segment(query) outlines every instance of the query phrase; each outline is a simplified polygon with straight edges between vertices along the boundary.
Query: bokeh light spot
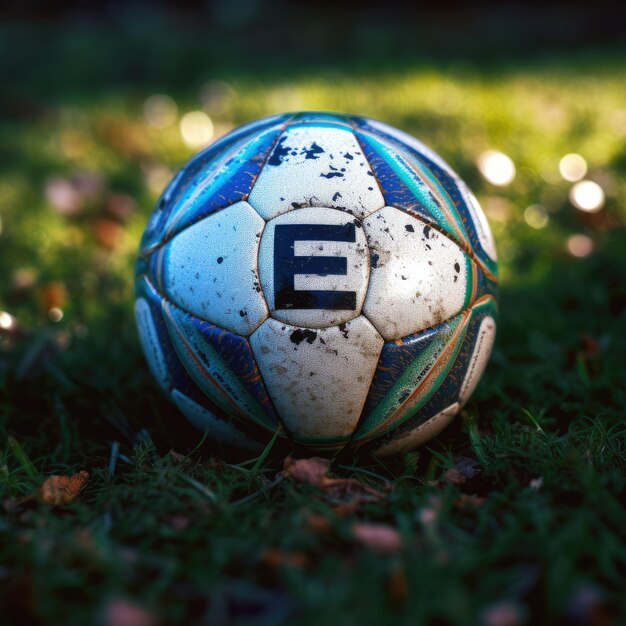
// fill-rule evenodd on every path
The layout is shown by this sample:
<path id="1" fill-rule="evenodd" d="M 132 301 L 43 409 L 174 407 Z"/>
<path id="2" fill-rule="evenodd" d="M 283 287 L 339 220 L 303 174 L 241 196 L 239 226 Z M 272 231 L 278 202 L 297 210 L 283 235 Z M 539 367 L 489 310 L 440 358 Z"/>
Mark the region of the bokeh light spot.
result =
<path id="1" fill-rule="evenodd" d="M 549 217 L 546 208 L 538 204 L 534 204 L 527 207 L 524 212 L 524 220 L 529 226 L 535 229 L 541 229 L 546 227 L 549 221 Z"/>
<path id="2" fill-rule="evenodd" d="M 56 177 L 48 180 L 45 185 L 45 195 L 47 200 L 56 212 L 62 215 L 70 216 L 79 212 L 83 206 L 83 197 L 79 189 L 69 180 Z"/>
<path id="3" fill-rule="evenodd" d="M 615 134 L 621 137 L 626 137 L 626 109 L 620 109 L 615 111 L 614 111 L 610 118 L 609 123 L 611 128 Z"/>
<path id="4" fill-rule="evenodd" d="M 163 94 L 155 94 L 147 99 L 144 104 L 144 116 L 148 124 L 152 127 L 158 129 L 162 129 L 172 125 L 176 122 L 178 111 L 176 103 L 170 96 Z"/>
<path id="5" fill-rule="evenodd" d="M 515 165 L 509 156 L 503 153 L 495 150 L 488 150 L 479 155 L 477 161 L 477 165 L 481 173 L 487 181 L 494 185 L 501 186 L 505 186 L 512 182 L 515 177 L 516 171 Z"/>
<path id="6" fill-rule="evenodd" d="M 10 330 L 14 324 L 14 320 L 13 316 L 8 313 L 4 311 L 0 311 L 0 329 L 5 330 Z"/>
<path id="7" fill-rule="evenodd" d="M 570 200 L 575 207 L 586 212 L 597 212 L 604 206 L 605 196 L 603 189 L 596 182 L 589 180 L 585 180 L 575 184 L 570 191 Z"/>
<path id="8" fill-rule="evenodd" d="M 204 111 L 192 111 L 185 114 L 181 119 L 179 128 L 181 136 L 185 144 L 189 147 L 200 147 L 208 145 L 213 136 L 214 128 L 211 118 Z"/>
<path id="9" fill-rule="evenodd" d="M 222 115 L 230 112 L 233 106 L 235 93 L 233 88 L 226 82 L 219 80 L 211 80 L 202 87 L 200 94 L 200 99 L 205 109 L 212 115 Z"/>
<path id="10" fill-rule="evenodd" d="M 173 175 L 170 169 L 163 165 L 155 165 L 147 169 L 145 173 L 146 183 L 149 190 L 154 196 L 161 194 L 164 189 L 171 179 Z"/>
<path id="11" fill-rule="evenodd" d="M 587 162 L 580 154 L 570 153 L 561 158 L 559 165 L 559 171 L 564 180 L 571 182 L 576 182 L 581 180 L 587 172 Z"/>
<path id="12" fill-rule="evenodd" d="M 48 316 L 51 321 L 56 323 L 61 321 L 63 319 L 64 315 L 63 310 L 58 307 L 52 307 L 48 312 Z"/>
<path id="13" fill-rule="evenodd" d="M 593 251 L 594 246 L 592 240 L 589 236 L 582 234 L 574 234 L 567 239 L 567 249 L 572 256 L 579 258 L 583 258 L 589 256 Z"/>
<path id="14" fill-rule="evenodd" d="M 35 271 L 31 268 L 17 268 L 13 274 L 13 283 L 14 287 L 18 290 L 24 290 L 32 288 L 34 286 L 37 276 Z"/>
<path id="15" fill-rule="evenodd" d="M 558 170 L 558 164 L 557 160 L 547 155 L 543 155 L 540 159 L 537 166 L 539 175 L 544 180 L 552 185 L 558 184 L 562 181 Z"/>

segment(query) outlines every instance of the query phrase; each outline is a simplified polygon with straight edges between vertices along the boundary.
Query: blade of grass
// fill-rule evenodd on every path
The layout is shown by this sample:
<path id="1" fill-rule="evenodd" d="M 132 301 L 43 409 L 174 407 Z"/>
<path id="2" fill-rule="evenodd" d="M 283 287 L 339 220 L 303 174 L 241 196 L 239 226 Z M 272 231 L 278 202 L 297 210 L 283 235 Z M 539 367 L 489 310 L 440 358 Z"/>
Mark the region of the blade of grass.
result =
<path id="1" fill-rule="evenodd" d="M 359 473 L 373 478 L 377 481 L 389 486 L 392 483 L 388 479 L 381 475 L 371 470 L 360 467 L 349 465 L 338 465 L 337 468 L 345 469 L 351 471 L 355 473 Z"/>
<path id="2" fill-rule="evenodd" d="M 26 453 L 15 438 L 10 436 L 8 439 L 9 446 L 15 457 L 18 461 L 24 471 L 30 478 L 37 479 L 42 477 Z"/>
<path id="3" fill-rule="evenodd" d="M 176 475 L 180 478 L 185 482 L 186 482 L 198 491 L 205 496 L 214 504 L 217 502 L 217 498 L 215 494 L 207 487 L 195 479 L 187 475 L 180 472 L 176 472 Z"/>
<path id="4" fill-rule="evenodd" d="M 231 503 L 231 506 L 237 507 L 246 504 L 262 495 L 267 493 L 270 491 L 284 480 L 284 475 L 279 474 L 275 480 L 265 486 L 261 489 L 238 500 Z"/>
<path id="5" fill-rule="evenodd" d="M 480 462 L 483 467 L 488 466 L 488 457 L 485 450 L 481 436 L 476 427 L 476 421 L 475 417 L 471 416 L 467 420 L 468 433 L 470 440 L 471 446 Z"/>
<path id="6" fill-rule="evenodd" d="M 255 462 L 250 471 L 254 475 L 261 467 L 267 458 L 270 452 L 279 436 L 282 431 L 282 425 L 279 424 L 272 438 L 267 445 Z"/>

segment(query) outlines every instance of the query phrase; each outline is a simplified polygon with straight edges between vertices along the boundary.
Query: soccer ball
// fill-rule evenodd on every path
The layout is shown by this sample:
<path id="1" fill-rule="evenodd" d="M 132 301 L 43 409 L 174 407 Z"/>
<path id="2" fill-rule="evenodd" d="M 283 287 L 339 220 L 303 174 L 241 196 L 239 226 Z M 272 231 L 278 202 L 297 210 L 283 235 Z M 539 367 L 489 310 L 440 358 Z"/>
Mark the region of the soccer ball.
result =
<path id="1" fill-rule="evenodd" d="M 183 414 L 214 439 L 252 452 L 264 448 L 274 435 L 314 451 L 334 452 L 346 447 L 384 457 L 410 450 L 440 433 L 469 398 L 485 369 L 495 337 L 497 273 L 495 245 L 485 216 L 472 193 L 443 160 L 413 137 L 374 120 L 331 113 L 296 113 L 268 117 L 232 131 L 190 161 L 172 180 L 151 215 L 141 243 L 137 266 L 135 311 L 141 344 L 154 377 Z"/>

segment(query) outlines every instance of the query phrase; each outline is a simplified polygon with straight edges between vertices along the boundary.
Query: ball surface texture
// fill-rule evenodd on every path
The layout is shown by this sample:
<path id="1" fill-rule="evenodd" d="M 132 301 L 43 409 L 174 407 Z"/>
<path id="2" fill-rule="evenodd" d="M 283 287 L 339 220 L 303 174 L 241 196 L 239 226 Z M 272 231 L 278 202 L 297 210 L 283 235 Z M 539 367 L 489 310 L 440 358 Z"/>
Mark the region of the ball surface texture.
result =
<path id="1" fill-rule="evenodd" d="M 495 336 L 497 313 L 497 269 L 495 245 L 485 215 L 470 190 L 441 158 L 411 136 L 372 119 L 327 113 L 294 113 L 265 118 L 232 131 L 192 159 L 172 180 L 152 213 L 142 239 L 137 265 L 135 312 L 141 344 L 155 379 L 185 416 L 214 439 L 255 453 L 276 435 L 314 451 L 334 452 L 345 447 L 385 457 L 413 449 L 441 432 L 472 394 L 487 364 Z"/>

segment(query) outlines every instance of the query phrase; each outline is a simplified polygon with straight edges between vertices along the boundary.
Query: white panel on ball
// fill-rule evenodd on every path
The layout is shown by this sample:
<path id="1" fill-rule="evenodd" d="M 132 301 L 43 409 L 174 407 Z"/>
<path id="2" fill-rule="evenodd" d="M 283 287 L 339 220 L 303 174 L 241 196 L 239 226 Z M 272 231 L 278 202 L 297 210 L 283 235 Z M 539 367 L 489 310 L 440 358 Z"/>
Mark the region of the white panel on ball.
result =
<path id="1" fill-rule="evenodd" d="M 211 438 L 217 441 L 241 448 L 241 449 L 255 452 L 259 452 L 263 449 L 262 445 L 251 439 L 241 432 L 229 422 L 216 416 L 210 411 L 193 400 L 175 388 L 172 392 L 172 399 L 178 408 L 194 426 L 201 430 L 206 431 Z"/>
<path id="2" fill-rule="evenodd" d="M 359 315 L 367 292 L 369 272 L 369 256 L 366 238 L 359 220 L 342 211 L 326 208 L 304 208 L 285 213 L 268 222 L 262 236 L 259 252 L 259 272 L 264 294 L 272 317 L 297 326 L 321 328 L 346 322 Z M 290 234 L 276 229 L 289 225 L 294 229 Z M 306 273 L 297 265 L 309 267 L 311 273 Z M 283 290 L 284 282 L 289 282 L 291 290 Z M 276 262 L 281 274 L 275 276 Z M 329 299 L 336 298 L 336 303 L 330 304 Z M 345 265 L 345 273 L 334 273 L 343 271 Z M 307 306 L 315 308 L 301 308 Z"/>
<path id="3" fill-rule="evenodd" d="M 163 352 L 149 304 L 144 298 L 138 298 L 135 303 L 135 316 L 141 344 L 151 372 L 158 383 L 165 391 L 169 390 L 170 385 L 167 367 Z"/>
<path id="4" fill-rule="evenodd" d="M 358 422 L 383 344 L 383 339 L 371 324 L 362 316 L 339 326 L 318 330 L 297 328 L 269 318 L 250 338 L 253 351 L 270 396 L 285 426 L 297 438 L 343 439 L 351 435 Z"/>
<path id="5" fill-rule="evenodd" d="M 464 405 L 471 396 L 482 376 L 486 367 L 494 344 L 496 333 L 496 324 L 493 317 L 487 316 L 482 321 L 478 330 L 476 341 L 466 374 L 461 387 L 459 398 L 461 405 Z"/>
<path id="6" fill-rule="evenodd" d="M 194 224 L 181 232 L 163 247 L 163 289 L 171 300 L 186 311 L 202 319 L 244 336 L 250 335 L 269 315 L 261 290 L 257 266 L 257 253 L 264 222 L 247 202 L 238 202 Z"/>
<path id="7" fill-rule="evenodd" d="M 320 206 L 344 209 L 361 219 L 384 205 L 384 200 L 375 178 L 356 138 L 352 132 L 344 128 L 313 124 L 293 124 L 281 136 L 272 154 L 264 166 L 248 198 L 250 203 L 264 219 L 268 220 L 295 207 Z"/>
<path id="8" fill-rule="evenodd" d="M 398 209 L 391 207 L 385 207 L 368 217 L 363 224 L 370 252 L 370 284 L 362 311 L 386 340 L 392 340 L 413 334 L 447 320 L 459 312 L 465 306 L 467 285 L 472 276 L 468 274 L 469 260 L 463 251 L 452 241 L 429 225 Z"/>
<path id="9" fill-rule="evenodd" d="M 374 451 L 374 455 L 380 457 L 387 457 L 406 452 L 411 450 L 421 445 L 440 434 L 452 421 L 461 406 L 456 402 L 439 413 L 412 429 L 386 443 Z"/>

